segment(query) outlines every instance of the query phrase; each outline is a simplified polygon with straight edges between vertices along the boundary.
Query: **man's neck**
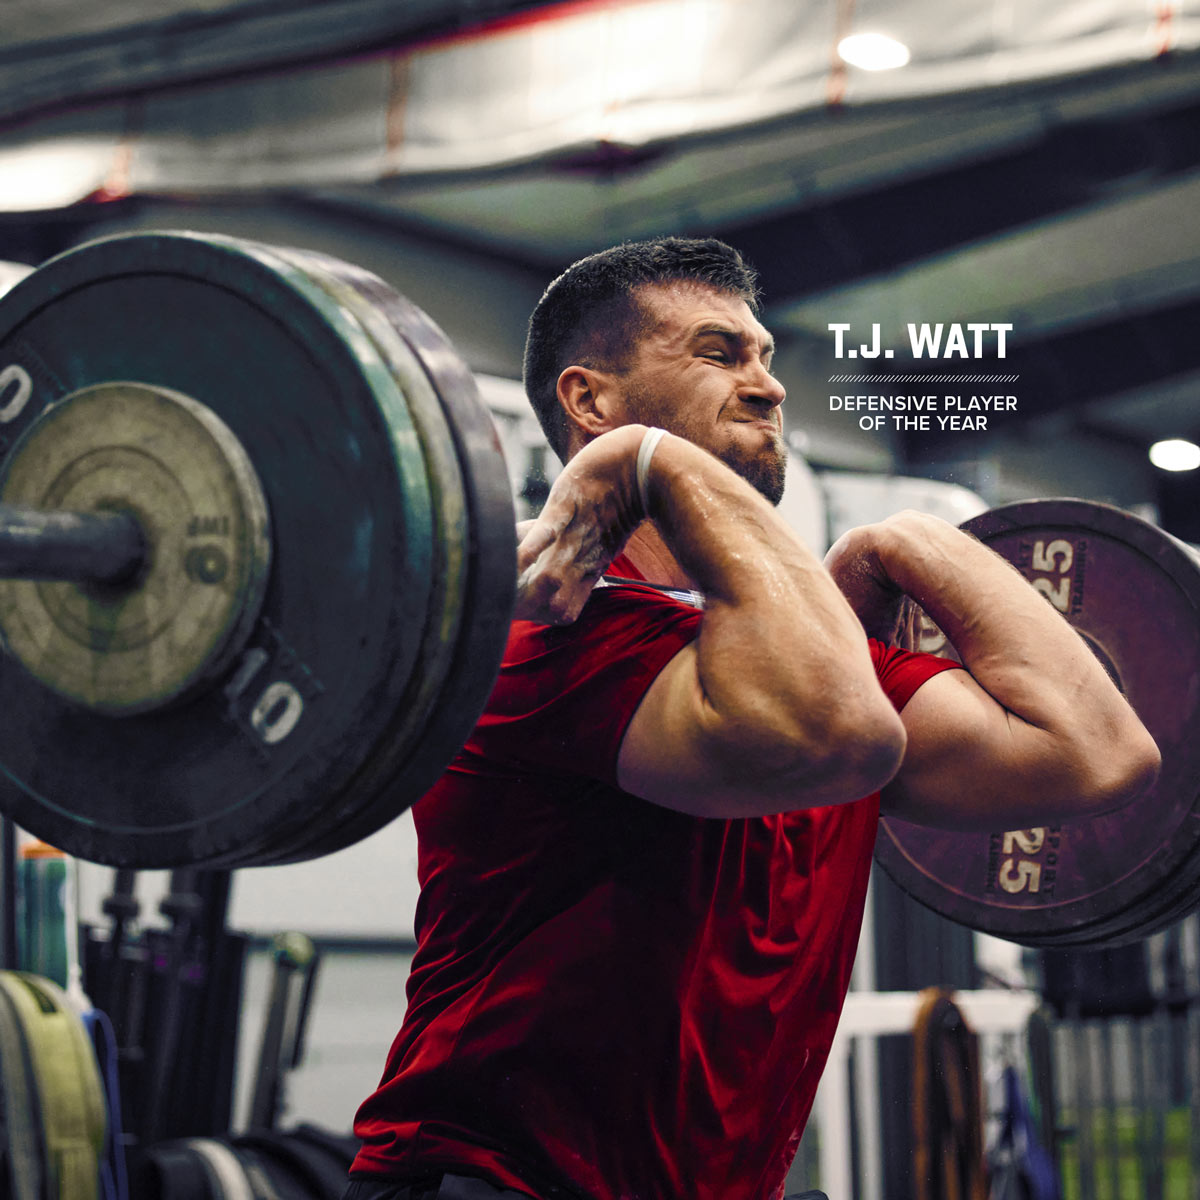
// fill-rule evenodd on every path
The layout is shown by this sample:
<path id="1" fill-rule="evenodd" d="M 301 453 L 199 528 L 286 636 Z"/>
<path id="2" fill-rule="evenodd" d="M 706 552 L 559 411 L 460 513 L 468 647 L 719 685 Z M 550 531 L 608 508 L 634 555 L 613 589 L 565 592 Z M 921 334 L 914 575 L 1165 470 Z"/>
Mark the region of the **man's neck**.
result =
<path id="1" fill-rule="evenodd" d="M 671 553 L 652 522 L 644 521 L 632 534 L 624 549 L 623 553 L 645 578 L 648 582 L 683 590 L 694 590 L 696 586 Z"/>

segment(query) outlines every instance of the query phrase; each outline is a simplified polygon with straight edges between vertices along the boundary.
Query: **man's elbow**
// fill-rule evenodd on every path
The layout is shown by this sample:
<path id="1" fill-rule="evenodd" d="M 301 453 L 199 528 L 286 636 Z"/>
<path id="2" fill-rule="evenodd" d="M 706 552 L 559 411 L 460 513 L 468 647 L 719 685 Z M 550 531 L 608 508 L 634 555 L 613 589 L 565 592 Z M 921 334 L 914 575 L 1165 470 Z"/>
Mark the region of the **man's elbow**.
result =
<path id="1" fill-rule="evenodd" d="M 907 748 L 904 724 L 882 693 L 878 699 L 850 697 L 835 701 L 829 696 L 823 711 L 783 712 L 776 707 L 771 721 L 723 720 L 708 746 L 716 799 L 705 808 L 703 815 L 737 817 L 851 802 L 875 793 L 896 776 Z"/>
<path id="2" fill-rule="evenodd" d="M 1086 782 L 1082 799 L 1086 815 L 1099 815 L 1125 807 L 1147 794 L 1158 778 L 1162 763 L 1161 754 L 1156 743 L 1140 722 L 1134 722 L 1132 727 L 1115 742 L 1093 752 L 1085 768 Z"/>
<path id="3" fill-rule="evenodd" d="M 863 718 L 868 734 L 861 743 L 854 767 L 860 777 L 856 790 L 863 796 L 880 790 L 893 779 L 901 768 L 907 747 L 907 738 L 905 728 L 898 714 L 888 700 Z"/>
<path id="4" fill-rule="evenodd" d="M 884 696 L 877 702 L 839 705 L 819 729 L 810 732 L 807 740 L 798 744 L 795 771 L 823 794 L 849 801 L 869 795 L 884 787 L 899 771 L 906 749 L 906 734 L 902 720 Z"/>

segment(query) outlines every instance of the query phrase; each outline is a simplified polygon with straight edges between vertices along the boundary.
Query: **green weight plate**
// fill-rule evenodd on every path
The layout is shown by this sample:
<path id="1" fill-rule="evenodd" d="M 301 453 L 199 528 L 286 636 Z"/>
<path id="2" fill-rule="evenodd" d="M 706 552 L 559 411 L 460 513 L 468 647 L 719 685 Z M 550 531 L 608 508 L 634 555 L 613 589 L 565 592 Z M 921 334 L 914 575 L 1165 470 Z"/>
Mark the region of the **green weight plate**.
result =
<path id="1" fill-rule="evenodd" d="M 407 692 L 384 739 L 351 784 L 336 796 L 326 797 L 317 819 L 290 841 L 274 843 L 275 861 L 284 862 L 319 855 L 361 839 L 392 819 L 425 790 L 462 743 L 462 737 L 435 747 L 435 770 L 426 777 L 403 771 L 439 709 L 462 620 L 469 568 L 468 555 L 470 540 L 465 483 L 437 394 L 421 364 L 378 311 L 362 305 L 357 294 L 336 281 L 328 269 L 316 270 L 314 254 L 290 248 L 262 247 L 336 301 L 347 319 L 357 322 L 403 393 L 426 465 L 432 525 L 429 599 L 425 627 L 415 636 L 417 649 Z M 383 790 L 384 782 L 399 777 L 401 785 Z M 322 257 L 331 266 L 337 261 Z"/>
<path id="2" fill-rule="evenodd" d="M 509 479 L 495 428 L 480 399 L 472 376 L 441 332 L 426 315 L 381 280 L 362 269 L 312 252 L 281 251 L 359 320 L 402 385 L 426 455 L 436 534 L 434 541 L 437 608 L 422 640 L 418 670 L 419 686 L 388 741 L 389 752 L 369 759 L 351 791 L 336 802 L 337 819 L 291 848 L 281 848 L 281 858 L 332 852 L 366 836 L 397 815 L 397 796 L 418 796 L 432 784 L 469 734 L 492 689 L 507 634 L 515 592 L 515 521 Z"/>
<path id="3" fill-rule="evenodd" d="M 270 514 L 272 563 L 260 615 L 227 669 L 208 690 L 168 709 L 115 718 L 58 695 L 13 667 L 1 670 L 0 805 L 17 823 L 77 856 L 132 868 L 274 861 L 274 846 L 304 836 L 329 798 L 339 796 L 377 753 L 407 695 L 428 616 L 434 530 L 426 459 L 400 387 L 357 322 L 301 274 L 251 246 L 191 234 L 129 235 L 91 243 L 50 262 L 0 300 L 0 457 L 48 406 L 86 387 L 121 380 L 180 393 L 215 413 L 243 447 L 262 486 Z"/>

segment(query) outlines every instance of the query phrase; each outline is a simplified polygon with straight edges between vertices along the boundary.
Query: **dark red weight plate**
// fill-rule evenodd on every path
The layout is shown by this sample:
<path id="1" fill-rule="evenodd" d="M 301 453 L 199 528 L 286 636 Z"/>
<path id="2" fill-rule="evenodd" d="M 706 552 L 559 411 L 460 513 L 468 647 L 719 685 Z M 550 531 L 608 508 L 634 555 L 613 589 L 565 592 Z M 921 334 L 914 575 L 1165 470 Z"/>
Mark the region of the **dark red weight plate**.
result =
<path id="1" fill-rule="evenodd" d="M 1187 549 L 1153 525 L 1109 506 L 1074 500 L 1044 500 L 1003 506 L 970 520 L 963 526 L 1013 564 L 1066 615 L 1111 672 L 1158 744 L 1164 760 L 1160 779 L 1151 793 L 1125 809 L 1098 818 L 1037 829 L 976 834 L 943 832 L 888 818 L 881 822 L 876 859 L 903 889 L 941 914 L 977 929 L 1034 946 L 1114 944 L 1143 937 L 1182 915 L 1200 878 L 1200 815 L 1195 810 L 1200 784 L 1200 606 L 1200 569 Z M 937 630 L 927 630 L 918 647 L 938 652 Z"/>
<path id="2" fill-rule="evenodd" d="M 35 684 L 19 669 L 0 670 L 0 805 L 17 823 L 80 857 L 122 866 L 274 862 L 276 844 L 301 838 L 379 750 L 404 700 L 428 616 L 433 528 L 426 463 L 401 390 L 357 324 L 305 277 L 248 245 L 178 233 L 107 238 L 53 260 L 0 300 L 0 454 L 46 405 L 87 385 L 118 378 L 181 391 L 218 414 L 245 448 L 262 483 L 271 516 L 273 556 L 262 612 L 234 663 L 212 689 L 176 708 L 125 717 L 102 716 Z"/>

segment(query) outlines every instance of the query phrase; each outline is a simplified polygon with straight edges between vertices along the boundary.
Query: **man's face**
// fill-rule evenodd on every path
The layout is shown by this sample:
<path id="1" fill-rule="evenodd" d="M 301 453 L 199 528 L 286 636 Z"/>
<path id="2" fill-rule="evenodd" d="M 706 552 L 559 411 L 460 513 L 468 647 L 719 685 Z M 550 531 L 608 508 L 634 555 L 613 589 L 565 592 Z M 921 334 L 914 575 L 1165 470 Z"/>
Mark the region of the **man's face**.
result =
<path id="1" fill-rule="evenodd" d="M 627 372 L 621 377 L 629 420 L 663 428 L 710 451 L 749 482 L 773 504 L 778 504 L 783 492 L 786 452 L 780 428 L 784 387 L 769 373 L 774 342 L 743 300 L 699 283 L 643 286 L 639 295 L 648 320 L 631 355 Z"/>

